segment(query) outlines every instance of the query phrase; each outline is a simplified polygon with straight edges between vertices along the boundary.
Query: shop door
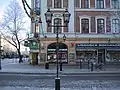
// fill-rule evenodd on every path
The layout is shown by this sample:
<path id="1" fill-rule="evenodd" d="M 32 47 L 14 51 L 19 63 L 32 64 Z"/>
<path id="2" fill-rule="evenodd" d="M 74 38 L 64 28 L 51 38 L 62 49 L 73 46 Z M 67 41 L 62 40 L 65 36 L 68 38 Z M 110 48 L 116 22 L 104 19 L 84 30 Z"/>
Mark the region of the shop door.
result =
<path id="1" fill-rule="evenodd" d="M 105 50 L 103 48 L 102 50 L 98 50 L 98 63 L 104 63 L 105 61 Z"/>

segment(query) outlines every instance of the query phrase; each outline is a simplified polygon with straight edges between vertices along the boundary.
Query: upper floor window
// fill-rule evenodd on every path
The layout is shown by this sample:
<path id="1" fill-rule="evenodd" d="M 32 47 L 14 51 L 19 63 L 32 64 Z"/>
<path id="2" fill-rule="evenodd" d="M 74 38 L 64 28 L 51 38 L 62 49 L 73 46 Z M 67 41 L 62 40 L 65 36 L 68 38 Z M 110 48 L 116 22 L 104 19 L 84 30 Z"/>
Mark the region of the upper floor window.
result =
<path id="1" fill-rule="evenodd" d="M 62 28 L 58 26 L 62 26 L 60 25 L 62 25 L 62 20 L 59 18 L 55 18 L 54 21 L 54 26 L 57 26 L 59 27 L 54 27 L 54 29 L 53 33 L 58 33 L 56 32 L 61 33 L 62 32 Z M 57 30 L 58 30 L 58 31 L 57 32 Z"/>
<path id="2" fill-rule="evenodd" d="M 105 20 L 103 19 L 97 19 L 97 33 L 105 33 Z"/>
<path id="3" fill-rule="evenodd" d="M 35 11 L 37 15 L 40 15 L 41 1 L 42 0 L 35 0 Z"/>
<path id="4" fill-rule="evenodd" d="M 120 1 L 118 0 L 111 0 L 111 2 L 112 8 L 116 9 L 120 8 L 120 7 L 119 4 L 120 6 Z"/>
<path id="5" fill-rule="evenodd" d="M 96 0 L 96 8 L 102 9 L 103 7 L 104 9 L 104 0 Z"/>
<path id="6" fill-rule="evenodd" d="M 119 23 L 119 19 L 112 19 L 112 33 L 120 33 Z"/>
<path id="7" fill-rule="evenodd" d="M 89 19 L 81 19 L 81 33 L 89 33 Z"/>
<path id="8" fill-rule="evenodd" d="M 54 0 L 54 8 L 61 8 L 62 6 L 62 0 Z"/>
<path id="9" fill-rule="evenodd" d="M 81 0 L 81 8 L 89 8 L 89 1 L 91 0 Z"/>

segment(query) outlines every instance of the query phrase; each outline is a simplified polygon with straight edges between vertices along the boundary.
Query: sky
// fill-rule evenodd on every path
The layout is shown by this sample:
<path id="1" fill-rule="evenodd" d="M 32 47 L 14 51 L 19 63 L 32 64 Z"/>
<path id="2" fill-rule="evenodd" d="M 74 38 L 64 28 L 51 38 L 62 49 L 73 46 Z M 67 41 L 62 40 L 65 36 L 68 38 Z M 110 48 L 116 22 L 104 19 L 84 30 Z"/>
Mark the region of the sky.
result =
<path id="1" fill-rule="evenodd" d="M 4 17 L 2 17 L 4 13 L 5 9 L 6 6 L 7 8 L 7 6 L 10 2 L 11 1 L 13 0 L 0 0 L 0 21 L 2 21 L 2 18 Z M 22 8 L 23 8 L 22 5 L 22 0 L 18 0 L 18 1 Z M 22 32 L 25 33 L 21 35 L 24 35 L 21 37 L 25 38 L 26 34 L 26 32 Z M 25 0 L 29 3 L 30 6 L 30 2 L 27 1 L 31 1 L 29 0 Z M 29 25 L 27 24 L 29 22 L 27 22 L 26 23 L 26 25 Z M 27 21 L 28 17 L 27 19 L 26 17 L 26 20 Z M 28 26 L 25 27 L 30 27 Z M 23 49 L 23 51 L 24 51 L 24 50 Z"/>
<path id="2" fill-rule="evenodd" d="M 11 0 L 0 0 L 0 21 L 2 18 L 3 13 L 4 14 L 5 7 L 7 7 L 7 5 L 8 5 L 10 1 L 13 1 Z M 17 0 L 21 6 L 22 8 L 22 0 Z M 30 6 L 30 1 L 32 0 L 26 0 Z"/>

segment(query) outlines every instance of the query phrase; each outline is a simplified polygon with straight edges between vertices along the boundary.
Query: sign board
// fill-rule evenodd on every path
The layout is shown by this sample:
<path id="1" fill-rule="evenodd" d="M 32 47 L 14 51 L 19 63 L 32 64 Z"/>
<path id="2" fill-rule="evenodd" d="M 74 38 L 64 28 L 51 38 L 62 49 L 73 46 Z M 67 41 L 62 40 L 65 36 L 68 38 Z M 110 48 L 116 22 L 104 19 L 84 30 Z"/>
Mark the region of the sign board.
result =
<path id="1" fill-rule="evenodd" d="M 76 49 L 113 49 L 111 48 L 116 49 L 120 49 L 120 44 L 118 43 L 89 43 L 91 44 L 87 43 L 82 43 L 84 44 L 76 44 Z"/>

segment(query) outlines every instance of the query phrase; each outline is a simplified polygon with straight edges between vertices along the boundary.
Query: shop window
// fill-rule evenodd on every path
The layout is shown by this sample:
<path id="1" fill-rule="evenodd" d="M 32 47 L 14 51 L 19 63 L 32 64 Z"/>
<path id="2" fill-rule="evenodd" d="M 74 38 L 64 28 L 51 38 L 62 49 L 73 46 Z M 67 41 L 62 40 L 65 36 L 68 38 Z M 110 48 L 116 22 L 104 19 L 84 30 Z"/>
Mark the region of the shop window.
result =
<path id="1" fill-rule="evenodd" d="M 112 19 L 112 33 L 120 33 L 119 23 L 119 19 Z"/>
<path id="2" fill-rule="evenodd" d="M 111 0 L 111 7 L 115 9 L 116 9 L 120 8 L 120 7 L 119 4 L 120 6 L 120 1 L 118 0 Z"/>
<path id="3" fill-rule="evenodd" d="M 120 51 L 107 51 L 106 58 L 106 62 L 120 62 Z"/>
<path id="4" fill-rule="evenodd" d="M 100 9 L 104 8 L 104 0 L 96 0 L 96 8 Z"/>
<path id="5" fill-rule="evenodd" d="M 62 22 L 63 21 L 59 18 L 55 18 L 57 19 L 54 19 L 54 26 L 59 26 L 57 27 L 54 27 L 54 29 L 53 33 L 58 33 L 56 32 L 61 33 L 62 32 L 62 28 L 63 27 L 59 27 L 60 25 L 61 26 Z M 57 32 L 57 30 L 58 30 L 58 31 Z"/>
<path id="6" fill-rule="evenodd" d="M 81 22 L 81 31 L 82 29 L 81 33 L 87 33 L 85 34 L 89 33 L 89 19 L 82 19 Z"/>
<path id="7" fill-rule="evenodd" d="M 105 33 L 105 20 L 103 19 L 97 19 L 97 33 Z"/>
<path id="8" fill-rule="evenodd" d="M 81 8 L 89 8 L 89 1 L 91 0 L 81 0 Z"/>
<path id="9" fill-rule="evenodd" d="M 54 0 L 54 8 L 61 8 L 62 6 L 62 0 Z"/>

